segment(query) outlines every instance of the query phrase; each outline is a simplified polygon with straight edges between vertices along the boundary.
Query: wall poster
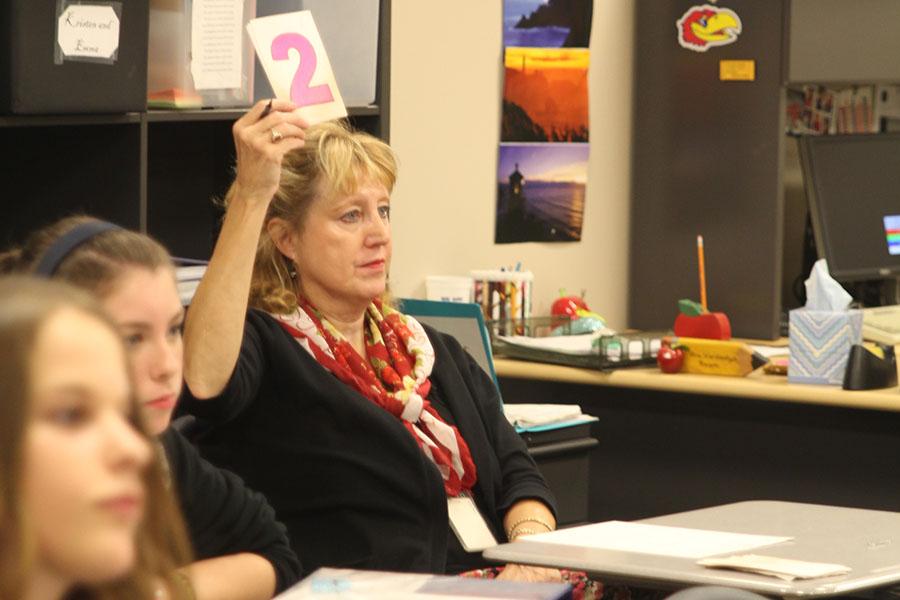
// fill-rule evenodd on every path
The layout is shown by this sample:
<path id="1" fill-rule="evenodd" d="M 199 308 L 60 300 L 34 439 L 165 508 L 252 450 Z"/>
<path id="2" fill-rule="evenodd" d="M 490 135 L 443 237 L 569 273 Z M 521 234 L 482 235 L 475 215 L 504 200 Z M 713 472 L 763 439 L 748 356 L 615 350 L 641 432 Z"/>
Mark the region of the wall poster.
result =
<path id="1" fill-rule="evenodd" d="M 589 148 L 588 90 L 589 44 L 593 0 L 504 0 L 504 77 L 501 138 L 498 163 L 495 243 L 580 241 L 585 207 L 585 194 Z"/>

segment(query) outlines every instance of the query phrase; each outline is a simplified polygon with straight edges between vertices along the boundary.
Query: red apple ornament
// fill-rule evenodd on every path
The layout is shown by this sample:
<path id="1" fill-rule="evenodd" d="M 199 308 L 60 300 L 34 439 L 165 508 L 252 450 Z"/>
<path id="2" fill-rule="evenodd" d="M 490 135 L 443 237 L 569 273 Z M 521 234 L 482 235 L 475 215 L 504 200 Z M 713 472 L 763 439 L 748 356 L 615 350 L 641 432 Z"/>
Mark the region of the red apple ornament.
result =
<path id="1" fill-rule="evenodd" d="M 551 315 L 556 316 L 565 316 L 573 320 L 579 318 L 578 310 L 590 311 L 587 306 L 582 297 L 571 295 L 567 296 L 563 294 L 565 290 L 560 290 L 561 296 L 554 301 L 551 306 Z"/>
<path id="2" fill-rule="evenodd" d="M 680 312 L 676 318 L 673 328 L 675 335 L 679 337 L 687 337 L 726 340 L 731 339 L 731 330 L 729 318 L 723 312 L 704 312 L 702 306 L 698 303 L 688 299 L 683 299 L 678 302 Z"/>
<path id="3" fill-rule="evenodd" d="M 680 346 L 672 347 L 669 345 L 662 345 L 658 351 L 656 359 L 659 367 L 665 373 L 678 373 L 682 368 L 684 360 L 684 351 Z"/>

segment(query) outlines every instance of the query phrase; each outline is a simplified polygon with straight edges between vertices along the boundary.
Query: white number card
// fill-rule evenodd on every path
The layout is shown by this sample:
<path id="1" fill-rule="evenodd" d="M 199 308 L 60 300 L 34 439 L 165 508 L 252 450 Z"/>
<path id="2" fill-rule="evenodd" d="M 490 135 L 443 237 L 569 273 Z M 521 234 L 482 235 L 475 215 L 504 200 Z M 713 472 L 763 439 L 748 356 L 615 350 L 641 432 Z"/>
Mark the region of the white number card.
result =
<path id="1" fill-rule="evenodd" d="M 277 98 L 290 100 L 300 107 L 300 113 L 310 124 L 345 117 L 347 113 L 342 99 L 323 44 L 310 11 L 300 11 L 253 19 L 247 23 L 247 30 L 259 58 Z"/>

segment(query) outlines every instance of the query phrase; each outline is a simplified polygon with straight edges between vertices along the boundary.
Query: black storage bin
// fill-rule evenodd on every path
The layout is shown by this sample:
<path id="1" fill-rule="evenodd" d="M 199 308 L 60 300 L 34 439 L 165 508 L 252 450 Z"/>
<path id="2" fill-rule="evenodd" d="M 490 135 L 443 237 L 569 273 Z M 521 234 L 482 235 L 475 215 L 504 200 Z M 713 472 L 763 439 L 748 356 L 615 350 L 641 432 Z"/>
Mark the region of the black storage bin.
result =
<path id="1" fill-rule="evenodd" d="M 0 0 L 0 112 L 21 114 L 114 113 L 144 111 L 146 106 L 147 59 L 149 0 L 120 0 L 116 2 L 81 0 Z M 82 60 L 61 59 L 57 43 L 57 18 L 71 4 L 114 6 L 119 18 L 118 54 L 109 62 L 90 62 Z"/>

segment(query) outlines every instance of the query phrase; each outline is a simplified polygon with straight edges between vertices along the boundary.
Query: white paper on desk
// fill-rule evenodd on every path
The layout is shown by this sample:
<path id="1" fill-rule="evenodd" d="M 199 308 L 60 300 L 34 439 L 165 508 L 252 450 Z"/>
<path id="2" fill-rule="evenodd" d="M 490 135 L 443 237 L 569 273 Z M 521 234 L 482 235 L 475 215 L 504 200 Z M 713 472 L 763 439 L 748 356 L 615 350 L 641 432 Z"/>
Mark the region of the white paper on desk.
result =
<path id="1" fill-rule="evenodd" d="M 311 124 L 346 117 L 347 113 L 328 57 L 311 12 L 307 10 L 256 18 L 248 22 L 247 30 L 276 98 L 290 100 L 299 107 L 297 112 Z"/>
<path id="2" fill-rule="evenodd" d="M 788 541 L 790 537 L 745 534 L 616 521 L 599 523 L 528 536 L 527 541 L 581 547 L 696 559 L 721 554 L 737 552 Z"/>
<path id="3" fill-rule="evenodd" d="M 777 356 L 789 356 L 789 346 L 776 346 L 754 345 L 750 345 L 751 349 L 755 352 L 767 358 L 771 358 Z"/>
<path id="4" fill-rule="evenodd" d="M 592 344 L 594 339 L 604 334 L 598 331 L 593 333 L 563 336 L 531 337 L 527 336 L 497 336 L 503 341 L 509 344 L 535 349 L 552 351 L 576 355 L 588 355 L 593 353 Z"/>
<path id="5" fill-rule="evenodd" d="M 796 579 L 808 579 L 849 574 L 852 569 L 844 565 L 803 561 L 776 557 L 751 554 L 708 558 L 696 561 L 698 565 L 716 568 L 725 568 L 776 577 L 788 581 L 792 581 Z"/>
<path id="6" fill-rule="evenodd" d="M 199 90 L 216 89 L 238 89 L 242 87 L 243 2 L 231 0 L 194 0 L 192 5 L 191 26 L 191 63 L 190 67 L 195 89 Z"/>

